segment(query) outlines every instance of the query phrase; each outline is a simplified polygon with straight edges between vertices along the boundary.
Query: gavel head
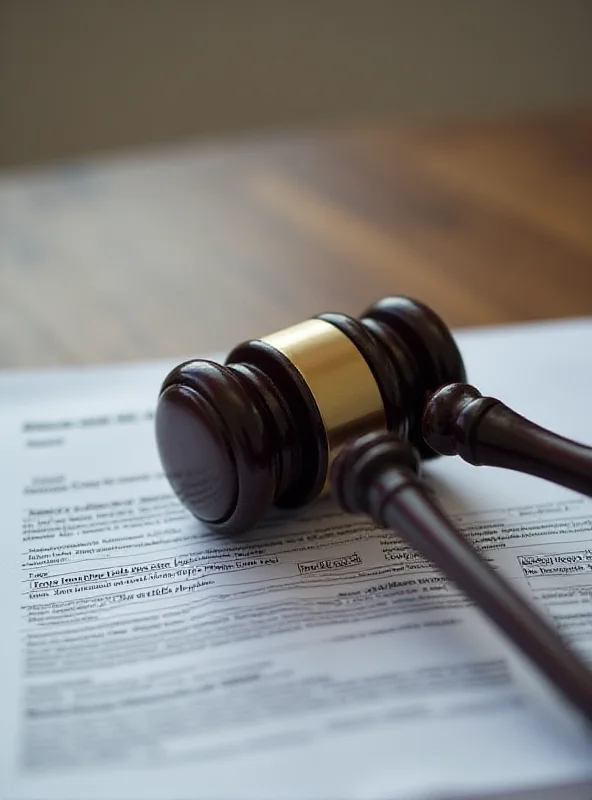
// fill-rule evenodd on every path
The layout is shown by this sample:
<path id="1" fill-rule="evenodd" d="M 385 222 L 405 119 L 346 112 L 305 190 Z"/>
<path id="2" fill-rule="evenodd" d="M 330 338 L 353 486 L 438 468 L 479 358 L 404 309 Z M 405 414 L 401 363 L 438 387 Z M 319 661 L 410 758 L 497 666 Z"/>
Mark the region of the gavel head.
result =
<path id="1" fill-rule="evenodd" d="M 171 371 L 162 385 L 156 412 L 156 440 L 164 471 L 181 502 L 208 527 L 236 534 L 253 527 L 272 505 L 290 509 L 308 503 L 326 491 L 331 463 L 345 442 L 372 431 L 383 430 L 408 438 L 424 458 L 434 455 L 421 436 L 421 412 L 429 394 L 446 383 L 466 381 L 462 358 L 449 331 L 440 318 L 426 306 L 405 297 L 387 297 L 375 304 L 358 319 L 339 313 L 326 313 L 261 339 L 246 342 L 233 349 L 223 365 L 205 360 L 187 361 Z"/>

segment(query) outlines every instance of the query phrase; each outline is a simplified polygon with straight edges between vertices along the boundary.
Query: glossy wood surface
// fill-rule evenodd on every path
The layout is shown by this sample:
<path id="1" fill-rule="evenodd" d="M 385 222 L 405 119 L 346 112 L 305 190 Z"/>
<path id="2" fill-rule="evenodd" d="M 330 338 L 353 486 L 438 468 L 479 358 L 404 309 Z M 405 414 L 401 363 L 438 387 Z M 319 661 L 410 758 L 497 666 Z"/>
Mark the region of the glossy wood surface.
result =
<path id="1" fill-rule="evenodd" d="M 372 433 L 347 445 L 335 461 L 332 476 L 333 490 L 343 509 L 350 512 L 367 514 L 378 524 L 402 536 L 406 542 L 421 553 L 457 585 L 542 672 L 588 722 L 592 725 L 592 671 L 586 662 L 536 608 L 478 553 L 433 500 L 418 478 L 419 459 L 407 442 L 387 433 Z"/>
<path id="2" fill-rule="evenodd" d="M 523 472 L 566 487 L 576 492 L 592 497 L 592 447 L 560 436 L 523 417 L 496 398 L 484 397 L 475 386 L 458 383 L 443 387 L 433 394 L 424 409 L 422 431 L 425 441 L 437 452 L 445 456 L 458 455 L 473 466 L 491 466 Z"/>
<path id="3" fill-rule="evenodd" d="M 285 508 L 297 508 L 319 497 L 326 486 L 332 460 L 346 442 L 378 429 L 391 431 L 408 440 L 427 458 L 436 455 L 424 442 L 421 424 L 424 398 L 443 385 L 466 380 L 464 362 L 450 331 L 430 308 L 404 297 L 383 298 L 365 311 L 360 319 L 337 313 L 319 316 L 266 339 L 244 342 L 229 353 L 223 365 L 204 359 L 192 359 L 175 367 L 163 381 L 156 409 L 156 440 L 164 472 L 180 500 L 194 516 L 212 528 L 234 535 L 244 533 L 264 518 L 272 504 Z"/>
<path id="4" fill-rule="evenodd" d="M 260 336 L 324 311 L 339 311 L 355 315 L 384 294 L 412 294 L 433 308 L 453 327 L 592 313 L 592 111 L 566 115 L 474 123 L 381 126 L 304 134 L 198 148 L 188 146 L 21 174 L 17 172 L 0 175 L 0 367 L 117 361 L 139 358 L 190 356 L 228 349 L 245 338 Z"/>

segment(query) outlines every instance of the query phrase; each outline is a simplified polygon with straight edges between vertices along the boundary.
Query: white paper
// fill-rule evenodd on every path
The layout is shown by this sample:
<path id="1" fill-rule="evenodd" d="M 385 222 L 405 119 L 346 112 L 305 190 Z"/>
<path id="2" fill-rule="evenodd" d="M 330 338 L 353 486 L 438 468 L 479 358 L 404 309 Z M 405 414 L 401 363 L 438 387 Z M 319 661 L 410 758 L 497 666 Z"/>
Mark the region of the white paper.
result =
<path id="1" fill-rule="evenodd" d="M 152 416 L 159 385 L 171 364 L 162 363 L 0 375 L 0 496 L 2 507 L 0 610 L 2 657 L 0 664 L 0 797 L 7 800 L 230 800 L 442 798 L 592 780 L 592 735 L 586 725 L 476 608 L 398 538 L 376 530 L 363 519 L 339 515 L 328 500 L 291 515 L 275 515 L 261 529 L 238 542 L 205 532 L 178 504 L 161 473 L 154 442 Z M 457 459 L 441 459 L 426 467 L 426 477 L 447 509 L 496 567 L 532 598 L 584 656 L 592 659 L 592 501 L 566 490 L 513 472 L 471 467 Z M 463 332 L 457 336 L 473 383 L 539 423 L 584 442 L 592 443 L 592 320 Z"/>

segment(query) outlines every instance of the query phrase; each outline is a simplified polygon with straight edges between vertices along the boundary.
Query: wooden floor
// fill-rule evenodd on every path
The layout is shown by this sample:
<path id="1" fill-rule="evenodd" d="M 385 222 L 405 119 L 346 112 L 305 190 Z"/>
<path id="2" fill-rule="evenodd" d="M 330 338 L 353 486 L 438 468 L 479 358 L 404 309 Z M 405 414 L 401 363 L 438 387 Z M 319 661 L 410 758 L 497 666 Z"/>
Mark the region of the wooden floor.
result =
<path id="1" fill-rule="evenodd" d="M 592 111 L 560 116 L 466 124 L 373 128 L 305 134 L 198 149 L 166 150 L 27 173 L 7 172 L 0 178 L 0 367 L 29 366 L 199 354 L 226 349 L 242 339 L 258 336 L 328 309 L 357 314 L 383 294 L 408 294 L 432 306 L 452 327 L 592 314 Z"/>

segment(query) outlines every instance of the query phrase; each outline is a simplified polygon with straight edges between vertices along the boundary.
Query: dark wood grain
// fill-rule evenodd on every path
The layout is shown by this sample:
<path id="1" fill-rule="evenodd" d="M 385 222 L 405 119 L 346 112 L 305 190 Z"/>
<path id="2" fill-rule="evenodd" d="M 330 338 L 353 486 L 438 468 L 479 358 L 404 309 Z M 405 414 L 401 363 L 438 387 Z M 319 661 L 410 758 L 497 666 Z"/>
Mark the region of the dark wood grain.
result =
<path id="1" fill-rule="evenodd" d="M 198 354 L 227 349 L 245 338 L 262 335 L 324 310 L 356 314 L 385 294 L 411 294 L 434 308 L 451 327 L 587 314 L 592 312 L 592 112 L 561 116 L 452 125 L 381 126 L 145 153 L 113 160 L 54 167 L 30 174 L 6 173 L 0 177 L 0 367 L 96 362 Z"/>

